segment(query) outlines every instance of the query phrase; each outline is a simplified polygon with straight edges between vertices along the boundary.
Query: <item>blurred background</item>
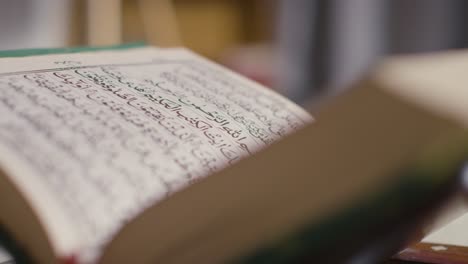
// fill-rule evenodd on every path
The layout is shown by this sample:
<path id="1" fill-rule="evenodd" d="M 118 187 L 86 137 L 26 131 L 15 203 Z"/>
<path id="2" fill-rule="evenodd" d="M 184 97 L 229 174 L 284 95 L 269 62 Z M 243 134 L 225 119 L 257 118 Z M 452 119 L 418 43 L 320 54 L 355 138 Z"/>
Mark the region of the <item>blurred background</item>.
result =
<path id="1" fill-rule="evenodd" d="M 398 53 L 414 53 L 466 47 L 468 43 L 468 30 L 464 27 L 468 10 L 468 1 L 459 0 L 293 0 L 92 0 L 0 0 L 0 50 L 27 48 L 42 48 L 89 45 L 109 45 L 140 41 L 159 46 L 185 46 L 199 53 L 272 88 L 301 104 L 313 104 L 325 96 L 336 93 L 357 79 L 383 55 Z"/>

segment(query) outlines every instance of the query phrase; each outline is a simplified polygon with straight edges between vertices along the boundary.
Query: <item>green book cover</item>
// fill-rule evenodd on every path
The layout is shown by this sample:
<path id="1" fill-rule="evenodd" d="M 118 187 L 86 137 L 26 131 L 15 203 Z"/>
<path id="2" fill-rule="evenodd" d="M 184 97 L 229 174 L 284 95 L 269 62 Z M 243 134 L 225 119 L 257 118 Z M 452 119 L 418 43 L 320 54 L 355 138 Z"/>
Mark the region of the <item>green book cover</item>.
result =
<path id="1" fill-rule="evenodd" d="M 10 50 L 6 50 L 0 51 L 0 57 L 22 57 L 39 55 L 58 54 L 71 53 L 88 52 L 93 51 L 116 50 L 121 50 L 141 47 L 145 46 L 145 42 L 137 42 L 131 43 L 121 45 L 107 46 L 94 46 L 96 47 L 88 46 L 79 47 L 63 48 L 50 48 L 32 49 Z"/>

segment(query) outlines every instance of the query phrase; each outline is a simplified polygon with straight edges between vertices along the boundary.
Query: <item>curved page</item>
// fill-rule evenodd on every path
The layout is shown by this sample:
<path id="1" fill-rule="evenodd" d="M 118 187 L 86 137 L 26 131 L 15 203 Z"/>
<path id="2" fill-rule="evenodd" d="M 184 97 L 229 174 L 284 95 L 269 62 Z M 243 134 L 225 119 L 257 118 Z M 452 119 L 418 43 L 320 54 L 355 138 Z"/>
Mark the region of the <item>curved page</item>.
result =
<path id="1" fill-rule="evenodd" d="M 124 224 L 149 206 L 200 179 L 244 158 L 310 122 L 311 118 L 306 112 L 284 98 L 188 51 L 181 49 L 138 48 L 129 50 L 0 59 L 0 165 L 6 169 L 36 210 L 60 256 L 78 255 L 80 262 L 86 263 L 93 262 L 99 255 L 101 249 Z"/>

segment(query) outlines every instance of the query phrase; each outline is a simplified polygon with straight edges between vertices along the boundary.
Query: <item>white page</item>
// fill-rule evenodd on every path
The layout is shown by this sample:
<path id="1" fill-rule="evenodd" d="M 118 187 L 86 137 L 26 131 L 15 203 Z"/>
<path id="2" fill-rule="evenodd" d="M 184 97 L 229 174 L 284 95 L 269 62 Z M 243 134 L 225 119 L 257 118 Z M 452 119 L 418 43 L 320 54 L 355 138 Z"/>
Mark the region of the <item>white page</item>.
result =
<path id="1" fill-rule="evenodd" d="M 178 49 L 163 50 L 152 48 L 143 48 L 129 51 L 74 54 L 5 59 L 0 59 L 0 164 L 11 176 L 37 210 L 59 254 L 68 255 L 78 252 L 81 262 L 92 262 L 99 256 L 100 250 L 127 220 L 131 219 L 147 207 L 188 185 L 253 153 L 301 127 L 312 119 L 306 112 L 277 94 L 184 50 Z"/>
<path id="2" fill-rule="evenodd" d="M 13 259 L 12 258 L 4 248 L 0 246 L 0 264 L 8 263 L 12 263 L 13 261 Z"/>
<path id="3" fill-rule="evenodd" d="M 468 213 L 466 213 L 447 224 L 443 226 L 437 230 L 431 233 L 422 240 L 422 242 L 435 244 L 448 245 L 453 245 L 457 246 L 468 247 L 468 237 L 466 232 L 468 229 Z"/>

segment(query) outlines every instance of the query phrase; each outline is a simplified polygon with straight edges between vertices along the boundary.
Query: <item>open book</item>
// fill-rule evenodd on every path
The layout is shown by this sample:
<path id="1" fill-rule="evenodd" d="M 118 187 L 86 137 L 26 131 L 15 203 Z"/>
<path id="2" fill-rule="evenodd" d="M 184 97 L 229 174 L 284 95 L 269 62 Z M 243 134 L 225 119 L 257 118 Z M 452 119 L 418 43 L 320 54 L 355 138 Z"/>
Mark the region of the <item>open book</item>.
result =
<path id="1" fill-rule="evenodd" d="M 0 59 L 0 222 L 6 236 L 30 259 L 43 263 L 215 263 L 229 260 L 276 259 L 293 260 L 343 241 L 361 245 L 360 240 L 371 241 L 391 221 L 400 219 L 402 214 L 425 208 L 453 185 L 466 152 L 466 105 L 459 96 L 468 94 L 458 88 L 441 93 L 439 84 L 411 72 L 397 62 L 385 64 L 367 81 L 335 99 L 322 109 L 316 124 L 306 111 L 279 95 L 237 75 L 184 49 L 146 48 Z"/>
<path id="2" fill-rule="evenodd" d="M 464 194 L 461 194 L 454 197 L 436 216 L 432 221 L 429 226 L 423 229 L 423 239 L 416 243 L 412 243 L 395 255 L 394 258 L 405 260 L 418 261 L 426 263 L 442 264 L 451 263 L 464 264 L 468 263 L 468 239 L 466 235 L 466 230 L 468 230 L 468 203 Z M 466 178 L 468 175 L 464 174 Z"/>
<path id="3" fill-rule="evenodd" d="M 12 258 L 10 255 L 11 254 L 8 254 L 4 248 L 0 247 L 0 264 L 12 264 L 13 259 Z"/>

